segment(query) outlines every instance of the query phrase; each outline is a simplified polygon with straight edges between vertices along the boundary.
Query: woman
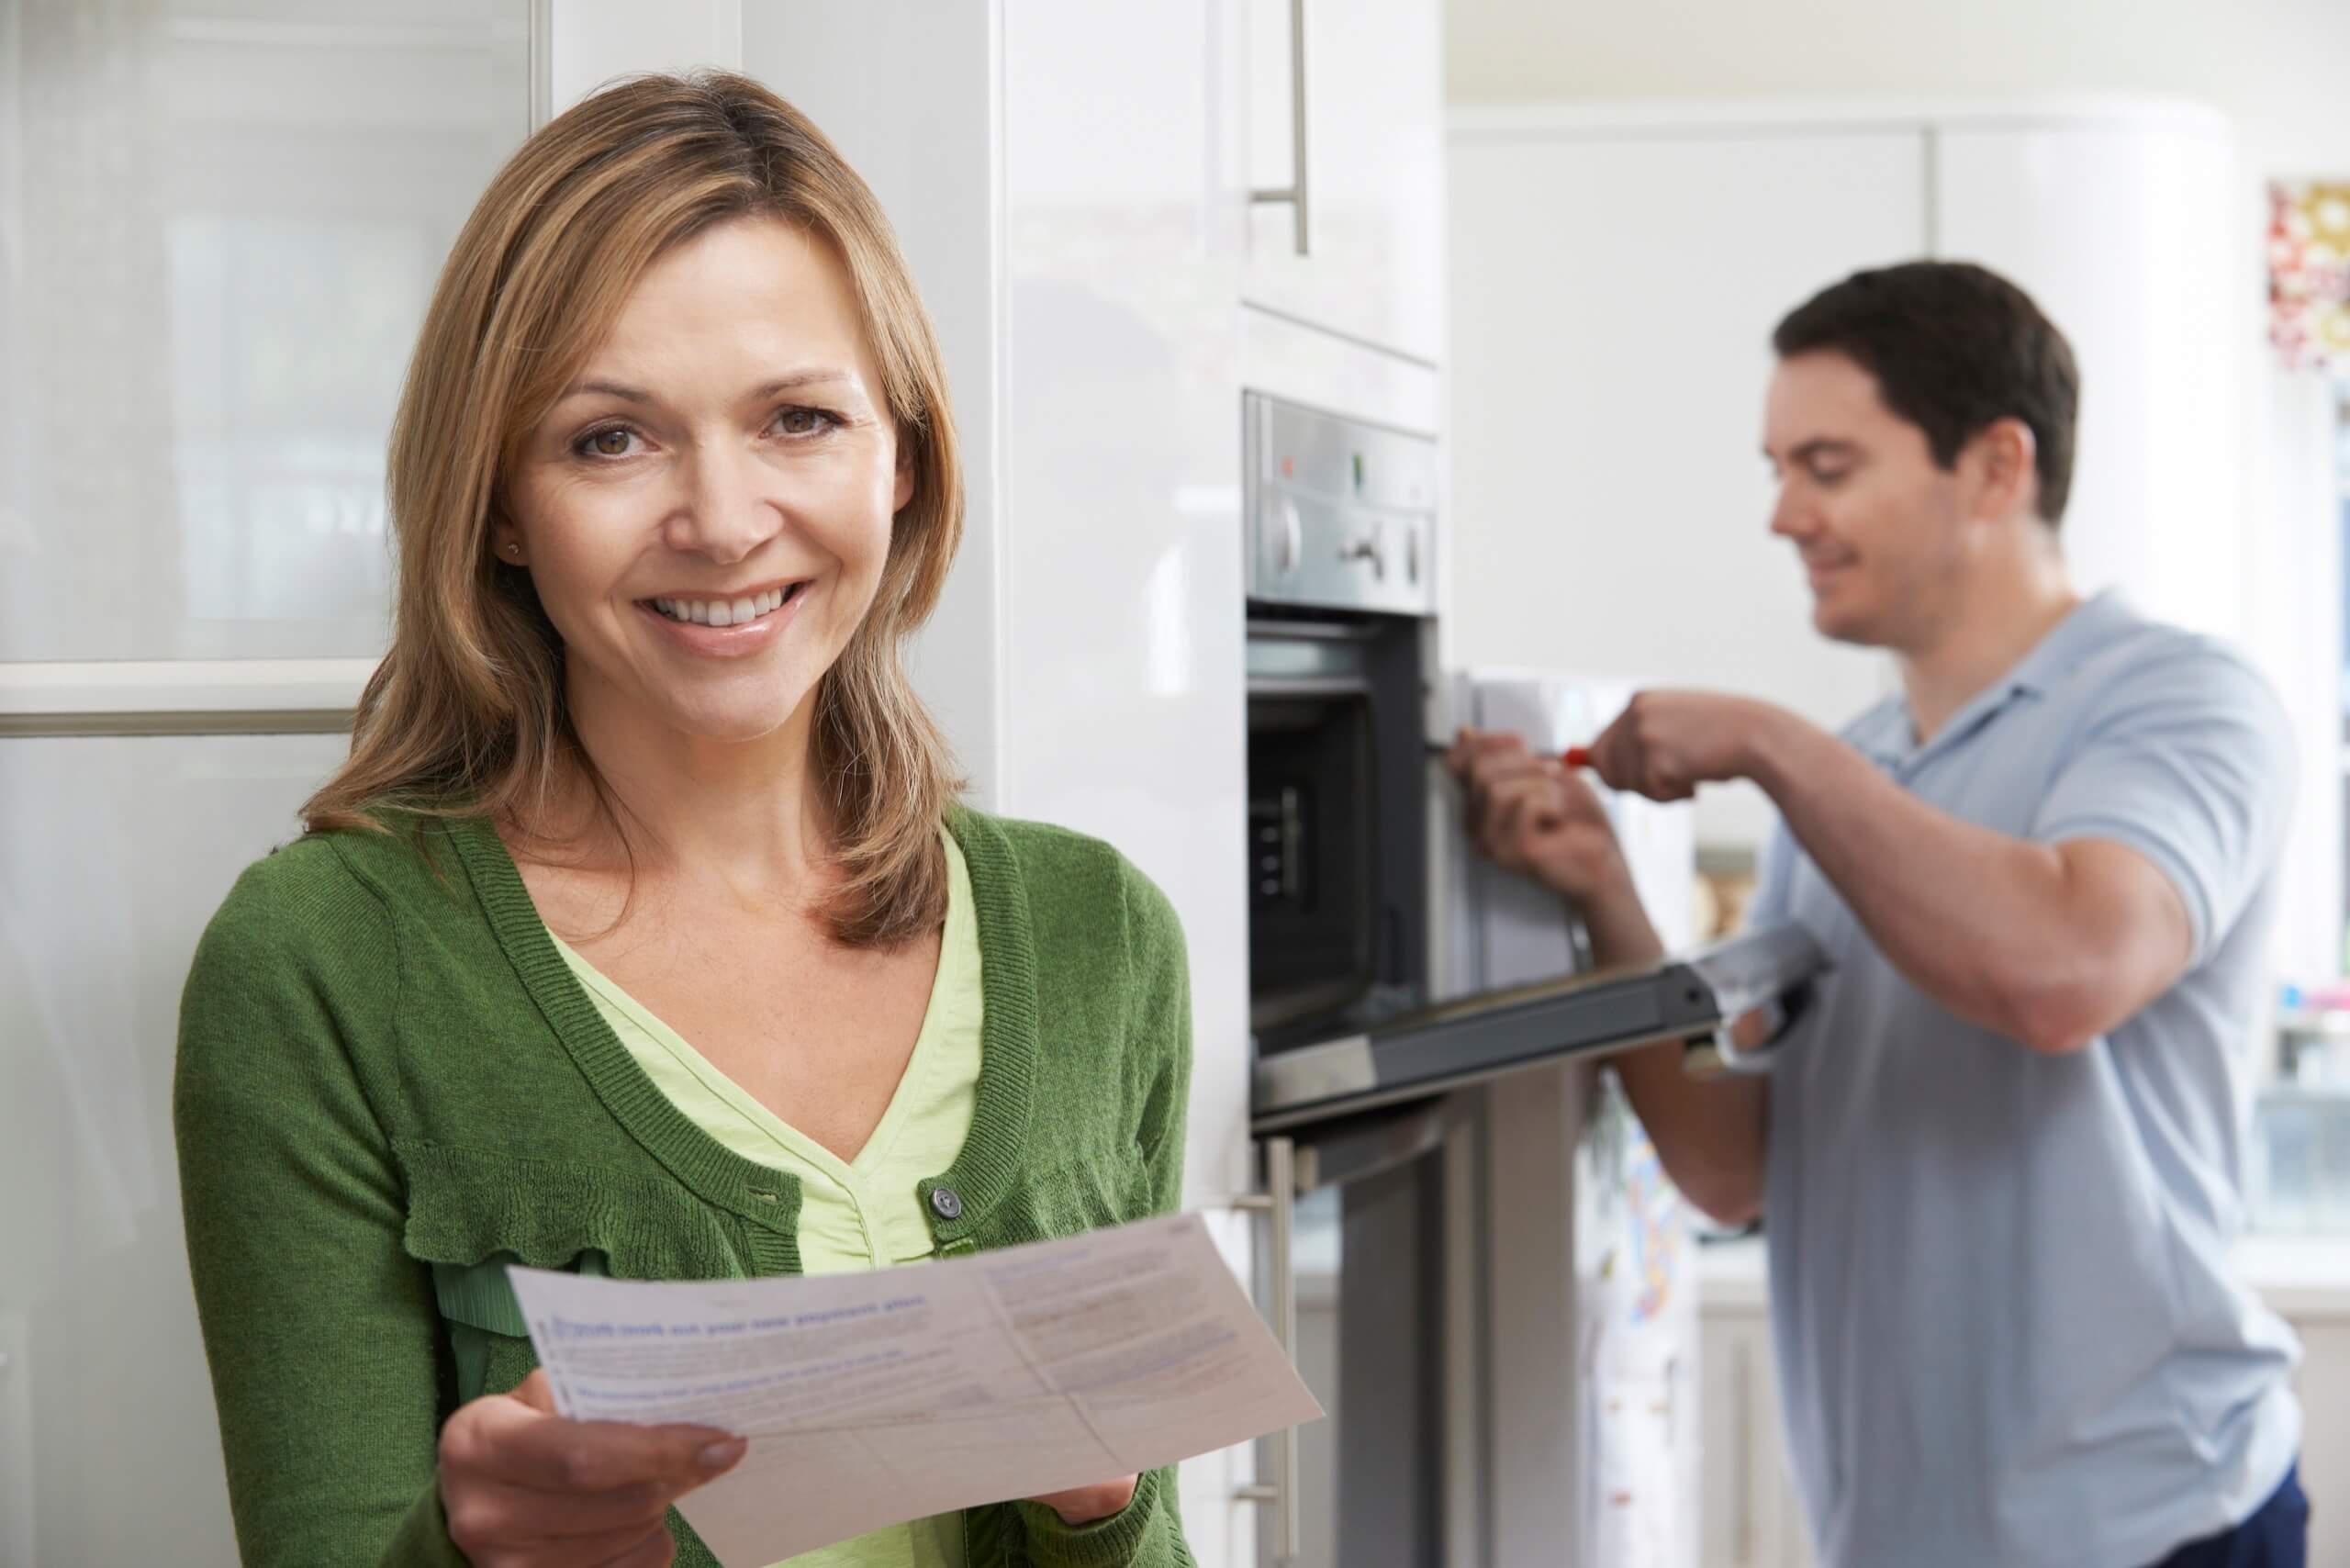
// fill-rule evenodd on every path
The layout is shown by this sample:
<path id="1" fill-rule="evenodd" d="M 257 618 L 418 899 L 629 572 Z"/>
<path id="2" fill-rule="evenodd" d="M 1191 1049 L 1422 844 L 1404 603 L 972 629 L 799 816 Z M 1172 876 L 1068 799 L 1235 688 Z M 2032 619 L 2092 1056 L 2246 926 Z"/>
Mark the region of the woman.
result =
<path id="1" fill-rule="evenodd" d="M 1104 846 L 958 808 L 945 745 L 902 676 L 901 644 L 934 605 L 961 527 L 957 452 L 938 353 L 906 269 L 871 194 L 805 119 L 750 81 L 641 79 L 588 99 L 532 139 L 492 184 L 457 241 L 426 319 L 391 442 L 389 489 L 400 554 L 393 647 L 361 701 L 350 761 L 306 808 L 307 837 L 247 871 L 203 939 L 185 999 L 175 1106 L 188 1241 L 243 1554 L 248 1563 L 632 1564 L 712 1561 L 668 1504 L 741 1457 L 724 1432 L 567 1422 L 554 1416 L 503 1274 L 509 1262 L 662 1279 L 872 1268 L 1080 1231 L 1171 1208 L 1179 1193 L 1190 1028 L 1181 936 L 1164 897 Z M 867 1565 L 1187 1562 L 1164 1473 L 896 1527 L 794 1562 Z"/>

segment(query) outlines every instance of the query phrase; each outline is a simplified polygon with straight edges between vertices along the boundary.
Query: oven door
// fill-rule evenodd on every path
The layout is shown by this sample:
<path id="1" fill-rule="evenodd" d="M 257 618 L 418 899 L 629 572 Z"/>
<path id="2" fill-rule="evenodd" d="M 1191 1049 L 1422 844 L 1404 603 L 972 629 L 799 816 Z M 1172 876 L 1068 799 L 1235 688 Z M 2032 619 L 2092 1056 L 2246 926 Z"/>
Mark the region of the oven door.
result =
<path id="1" fill-rule="evenodd" d="M 1259 1136 L 1342 1119 L 1389 1105 L 1424 1101 L 1504 1075 L 1582 1058 L 1596 1058 L 1662 1041 L 1682 1041 L 1696 1070 L 1763 1070 L 1773 1049 L 1807 1004 L 1814 980 L 1828 967 L 1823 950 L 1802 926 L 1789 924 L 1736 937 L 1692 957 L 1641 969 L 1604 971 L 1466 997 L 1390 1018 L 1364 1030 L 1259 1057 L 1252 1089 L 1252 1126 Z"/>
<path id="2" fill-rule="evenodd" d="M 1486 1562 L 1489 1503 L 1480 1326 L 1486 1321 L 1482 1226 L 1481 1095 L 1461 1095 L 1264 1140 L 1270 1223 L 1259 1229 L 1257 1269 L 1264 1307 L 1326 1414 L 1323 1420 L 1270 1437 L 1259 1444 L 1259 1561 L 1276 1568 L 1408 1568 Z"/>
<path id="3" fill-rule="evenodd" d="M 1681 962 L 1485 993 L 1400 1016 L 1363 1033 L 1260 1058 L 1253 1118 L 1266 1168 L 1258 1271 L 1262 1305 L 1326 1415 L 1321 1422 L 1267 1439 L 1259 1454 L 1263 1561 L 1279 1568 L 1414 1568 L 1548 1561 L 1573 1529 L 1568 1483 L 1575 1473 L 1565 1366 L 1572 1361 L 1572 1265 L 1562 1214 L 1579 1116 L 1579 1064 L 1650 1042 L 1681 1040 L 1695 1070 L 1754 1069 L 1797 1013 L 1824 960 L 1810 936 L 1792 925 L 1739 939 Z M 1509 1433 L 1506 1467 L 1488 1462 L 1495 1433 Z M 1509 1203 L 1490 1203 L 1487 1190 L 1507 1181 Z M 1542 1523 L 1529 1548 L 1524 1521 Z"/>

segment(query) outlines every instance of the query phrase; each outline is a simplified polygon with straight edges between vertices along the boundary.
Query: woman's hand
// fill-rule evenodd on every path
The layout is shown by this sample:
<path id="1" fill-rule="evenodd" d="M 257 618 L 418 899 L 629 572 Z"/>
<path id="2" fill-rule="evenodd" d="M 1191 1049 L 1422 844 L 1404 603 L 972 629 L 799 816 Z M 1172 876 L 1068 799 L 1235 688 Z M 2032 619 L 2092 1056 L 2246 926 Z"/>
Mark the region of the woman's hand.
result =
<path id="1" fill-rule="evenodd" d="M 476 1568 L 666 1568 L 677 1550 L 663 1519 L 675 1498 L 731 1469 L 745 1452 L 745 1440 L 712 1428 L 572 1421 L 556 1416 L 544 1372 L 536 1371 L 512 1394 L 480 1397 L 463 1406 L 443 1428 L 439 1445 L 439 1485 L 451 1538 Z"/>
<path id="2" fill-rule="evenodd" d="M 1113 1481 L 1045 1495 L 1027 1500 L 1053 1508 L 1069 1527 L 1080 1527 L 1104 1519 L 1123 1511 L 1133 1500 L 1139 1476 L 1131 1474 Z"/>

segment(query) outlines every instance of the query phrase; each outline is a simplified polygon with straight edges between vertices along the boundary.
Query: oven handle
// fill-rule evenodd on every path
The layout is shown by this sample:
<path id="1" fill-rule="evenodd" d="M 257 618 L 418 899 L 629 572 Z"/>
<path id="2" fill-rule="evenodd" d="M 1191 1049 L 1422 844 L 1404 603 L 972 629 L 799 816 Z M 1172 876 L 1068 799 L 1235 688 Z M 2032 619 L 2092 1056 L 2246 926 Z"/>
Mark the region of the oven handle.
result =
<path id="1" fill-rule="evenodd" d="M 1268 1215 L 1271 1271 L 1271 1325 L 1275 1340 L 1294 1368 L 1297 1338 L 1293 1225 L 1297 1190 L 1295 1145 L 1290 1137 L 1276 1136 L 1263 1139 L 1266 1192 L 1238 1198 L 1234 1206 L 1242 1211 Z M 1299 1428 L 1292 1426 L 1274 1435 L 1273 1478 L 1270 1484 L 1258 1484 L 1236 1488 L 1237 1500 L 1270 1504 L 1274 1509 L 1275 1562 L 1291 1562 L 1302 1556 L 1302 1523 L 1297 1494 L 1300 1472 Z"/>

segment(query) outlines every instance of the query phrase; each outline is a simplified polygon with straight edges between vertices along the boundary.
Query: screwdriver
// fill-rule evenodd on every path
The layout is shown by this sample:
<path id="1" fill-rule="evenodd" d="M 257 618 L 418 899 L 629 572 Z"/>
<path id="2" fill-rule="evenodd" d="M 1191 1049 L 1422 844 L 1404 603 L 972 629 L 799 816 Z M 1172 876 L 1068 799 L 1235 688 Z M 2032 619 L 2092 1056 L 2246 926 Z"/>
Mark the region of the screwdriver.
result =
<path id="1" fill-rule="evenodd" d="M 1593 766 L 1591 752 L 1586 746 L 1575 745 L 1565 748 L 1558 758 L 1570 769 L 1586 769 Z M 1426 744 L 1430 756 L 1444 756 L 1450 755 L 1451 747 L 1449 744 L 1430 741 Z"/>

